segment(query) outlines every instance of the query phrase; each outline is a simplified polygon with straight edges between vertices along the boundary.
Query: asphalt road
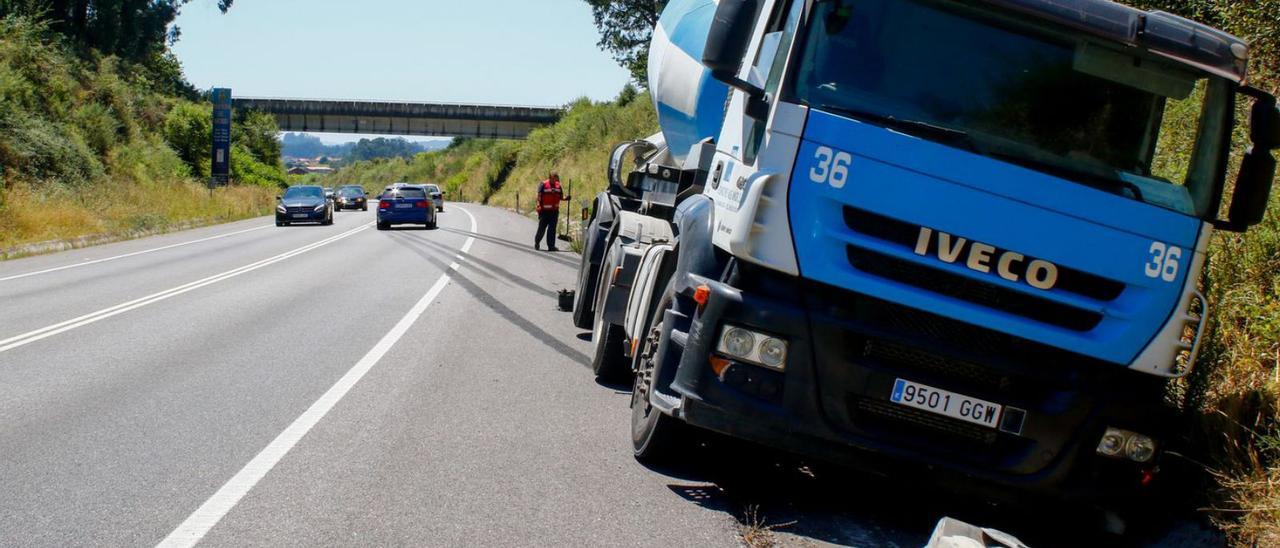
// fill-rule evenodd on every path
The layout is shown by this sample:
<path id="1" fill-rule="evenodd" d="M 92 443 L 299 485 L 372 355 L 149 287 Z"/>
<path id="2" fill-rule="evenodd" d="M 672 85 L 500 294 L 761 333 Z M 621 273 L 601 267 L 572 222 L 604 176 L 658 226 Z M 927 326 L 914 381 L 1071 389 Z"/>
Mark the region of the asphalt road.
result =
<path id="1" fill-rule="evenodd" d="M 626 394 L 593 383 L 586 367 L 590 345 L 555 306 L 555 292 L 573 282 L 577 256 L 532 251 L 532 222 L 483 206 L 450 206 L 441 216 L 439 230 L 373 230 L 373 212 L 339 212 L 335 225 L 275 228 L 266 218 L 0 264 L 0 544 L 25 546 L 152 545 L 164 540 L 211 545 L 548 545 L 734 545 L 737 524 L 731 513 L 690 502 L 682 487 L 699 485 L 638 466 L 628 454 Z"/>
<path id="2" fill-rule="evenodd" d="M 771 530 L 780 543 L 920 546 L 940 516 L 983 506 L 980 501 L 903 490 L 897 480 L 833 472 L 766 451 L 711 438 L 680 469 L 651 469 L 630 458 L 628 386 L 599 386 L 587 369 L 592 344 L 556 306 L 556 291 L 574 285 L 577 255 L 532 250 L 533 222 L 498 209 L 451 203 L 436 230 L 375 231 L 372 212 L 342 212 L 333 226 L 274 227 L 268 218 L 0 263 L 0 546 L 409 545 L 737 546 L 745 525 Z"/>

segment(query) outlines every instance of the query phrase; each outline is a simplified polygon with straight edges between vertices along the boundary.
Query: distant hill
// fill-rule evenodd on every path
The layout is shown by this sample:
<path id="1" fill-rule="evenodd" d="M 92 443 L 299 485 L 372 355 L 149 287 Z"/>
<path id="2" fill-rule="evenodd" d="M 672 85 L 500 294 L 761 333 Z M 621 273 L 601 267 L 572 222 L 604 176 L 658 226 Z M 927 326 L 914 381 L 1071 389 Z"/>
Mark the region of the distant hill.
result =
<path id="1" fill-rule="evenodd" d="M 326 157 L 347 162 L 396 157 L 408 158 L 422 152 L 444 149 L 449 145 L 449 141 L 412 142 L 401 137 L 387 138 L 362 139 L 356 142 L 332 145 L 327 145 L 318 137 L 303 133 L 286 133 L 282 138 L 282 153 L 285 158 L 313 158 Z"/>

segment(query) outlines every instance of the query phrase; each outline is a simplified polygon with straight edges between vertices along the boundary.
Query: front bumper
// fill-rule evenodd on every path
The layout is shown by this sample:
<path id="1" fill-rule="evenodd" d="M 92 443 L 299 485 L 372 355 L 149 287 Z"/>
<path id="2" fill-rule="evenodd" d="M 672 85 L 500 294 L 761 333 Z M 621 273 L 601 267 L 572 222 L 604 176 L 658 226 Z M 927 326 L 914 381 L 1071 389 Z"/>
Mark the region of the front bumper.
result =
<path id="1" fill-rule="evenodd" d="M 295 211 L 291 210 L 286 213 L 281 213 L 277 210 L 275 214 L 277 222 L 283 222 L 287 223 L 294 222 L 324 222 L 327 218 L 327 210 L 323 208 L 319 211 L 314 211 L 309 209 L 305 211 Z"/>
<path id="2" fill-rule="evenodd" d="M 685 351 L 669 390 L 681 396 L 679 416 L 691 424 L 790 451 L 851 466 L 882 471 L 907 467 L 913 478 L 929 477 L 933 483 L 960 484 L 999 500 L 1015 501 L 1028 496 L 1071 502 L 1122 503 L 1148 492 L 1157 461 L 1142 464 L 1095 455 L 1096 444 L 1108 425 L 1166 439 L 1173 411 L 1162 404 L 1163 381 L 1108 364 L 844 290 L 746 267 L 733 285 L 699 279 L 692 286 L 704 284 L 712 291 L 709 302 L 693 319 L 684 341 Z M 898 377 L 1027 411 L 1020 429 L 993 429 L 891 403 L 888 397 Z M 717 376 L 708 362 L 725 322 L 786 338 L 790 344 L 785 374 L 737 362 Z"/>
<path id="3" fill-rule="evenodd" d="M 377 215 L 378 222 L 388 224 L 428 224 L 435 219 L 434 208 L 413 208 L 404 210 L 398 209 L 379 209 Z"/>
<path id="4" fill-rule="evenodd" d="M 335 208 L 340 209 L 356 209 L 366 207 L 367 202 L 362 199 L 358 199 L 344 202 L 340 201 L 335 203 Z"/>

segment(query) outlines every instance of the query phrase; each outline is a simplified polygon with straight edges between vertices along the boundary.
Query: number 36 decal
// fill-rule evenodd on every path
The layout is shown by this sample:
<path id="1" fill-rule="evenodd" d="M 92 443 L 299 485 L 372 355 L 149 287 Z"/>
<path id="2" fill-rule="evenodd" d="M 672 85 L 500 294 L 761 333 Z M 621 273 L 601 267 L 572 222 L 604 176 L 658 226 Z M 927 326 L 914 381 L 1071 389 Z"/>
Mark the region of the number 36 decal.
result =
<path id="1" fill-rule="evenodd" d="M 810 171 L 810 177 L 812 182 L 820 184 L 829 184 L 836 189 L 844 187 L 848 179 L 848 168 L 853 158 L 848 152 L 837 152 L 827 146 L 822 146 L 816 149 L 814 158 L 815 164 Z"/>
<path id="2" fill-rule="evenodd" d="M 1171 283 L 1178 278 L 1179 262 L 1183 255 L 1183 250 L 1178 247 L 1169 245 L 1159 242 L 1153 242 L 1149 249 L 1151 255 L 1145 267 L 1145 275 L 1150 278 L 1158 278 Z"/>

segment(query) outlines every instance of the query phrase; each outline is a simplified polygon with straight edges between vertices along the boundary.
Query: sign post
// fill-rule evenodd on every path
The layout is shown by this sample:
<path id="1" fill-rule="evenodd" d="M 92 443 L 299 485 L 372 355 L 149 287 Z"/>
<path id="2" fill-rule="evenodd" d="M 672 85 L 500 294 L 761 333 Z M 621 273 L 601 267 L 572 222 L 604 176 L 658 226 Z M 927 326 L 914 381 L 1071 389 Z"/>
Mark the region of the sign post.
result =
<path id="1" fill-rule="evenodd" d="M 213 110 L 212 121 L 212 166 L 209 184 L 210 189 L 228 184 L 231 148 L 232 103 L 231 96 L 231 90 L 227 88 L 213 88 L 212 93 Z"/>

